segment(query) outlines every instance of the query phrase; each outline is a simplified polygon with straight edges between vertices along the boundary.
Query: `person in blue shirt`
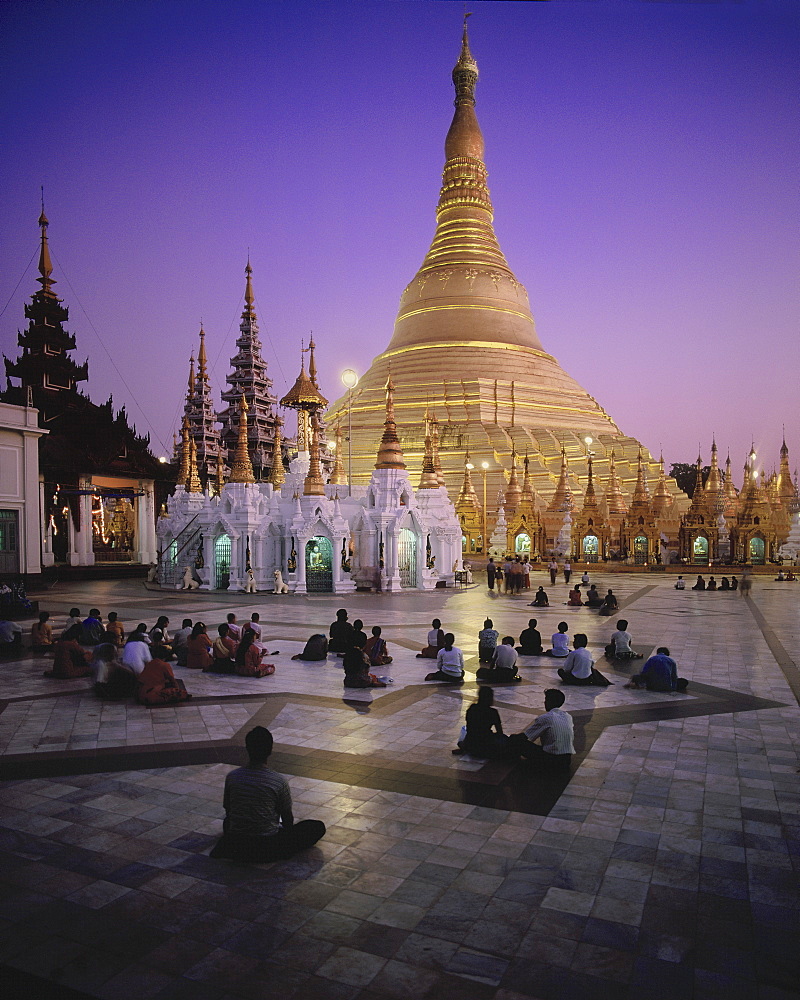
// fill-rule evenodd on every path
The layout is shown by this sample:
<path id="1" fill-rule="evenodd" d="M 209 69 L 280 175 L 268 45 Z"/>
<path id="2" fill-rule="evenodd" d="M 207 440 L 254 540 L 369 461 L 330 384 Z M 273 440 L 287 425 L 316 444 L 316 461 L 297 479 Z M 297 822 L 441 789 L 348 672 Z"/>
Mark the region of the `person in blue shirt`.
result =
<path id="1" fill-rule="evenodd" d="M 649 691 L 660 692 L 685 692 L 688 685 L 688 680 L 678 677 L 676 663 L 667 647 L 659 647 L 656 653 L 645 662 L 641 673 L 632 677 L 629 683 L 624 686 L 638 689 L 645 688 Z"/>

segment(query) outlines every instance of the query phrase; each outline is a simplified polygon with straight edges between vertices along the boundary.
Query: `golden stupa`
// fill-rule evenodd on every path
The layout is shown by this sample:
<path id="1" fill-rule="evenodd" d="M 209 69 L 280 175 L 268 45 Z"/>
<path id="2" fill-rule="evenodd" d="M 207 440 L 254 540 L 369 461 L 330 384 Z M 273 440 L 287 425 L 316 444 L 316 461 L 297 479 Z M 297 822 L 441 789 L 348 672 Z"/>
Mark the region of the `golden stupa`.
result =
<path id="1" fill-rule="evenodd" d="M 393 335 L 387 349 L 376 357 L 349 397 L 347 393 L 334 403 L 325 419 L 348 424 L 348 406 L 352 403 L 352 463 L 354 484 L 367 483 L 383 428 L 385 384 L 393 382 L 397 432 L 409 469 L 421 468 L 425 452 L 426 416 L 435 415 L 440 427 L 439 456 L 450 496 L 456 497 L 464 475 L 465 454 L 468 449 L 476 470 L 488 465 L 488 507 L 493 510 L 498 489 L 504 490 L 513 466 L 513 456 L 528 456 L 530 482 L 540 506 L 548 504 L 562 476 L 562 450 L 567 458 L 568 488 L 582 497 L 588 477 L 588 452 L 593 452 L 595 482 L 605 485 L 612 447 L 624 491 L 631 497 L 636 483 L 640 442 L 625 436 L 595 399 L 567 374 L 538 338 L 526 291 L 504 257 L 493 228 L 493 210 L 487 183 L 483 137 L 475 113 L 475 89 L 479 69 L 470 51 L 465 21 L 461 52 L 452 74 L 456 95 L 454 116 L 445 141 L 445 161 L 434 238 L 419 270 L 402 293 Z M 643 457 L 655 477 L 659 466 L 645 448 Z M 674 480 L 666 480 L 671 494 L 680 495 Z"/>

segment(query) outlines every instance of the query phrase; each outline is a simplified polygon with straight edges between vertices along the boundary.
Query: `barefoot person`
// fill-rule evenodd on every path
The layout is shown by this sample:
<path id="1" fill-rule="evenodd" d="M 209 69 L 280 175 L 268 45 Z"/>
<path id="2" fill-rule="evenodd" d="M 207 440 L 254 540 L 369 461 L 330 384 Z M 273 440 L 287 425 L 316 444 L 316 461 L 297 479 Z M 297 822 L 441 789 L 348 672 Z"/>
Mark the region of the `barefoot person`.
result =
<path id="1" fill-rule="evenodd" d="M 223 825 L 223 836 L 211 852 L 211 857 L 258 863 L 285 859 L 316 844 L 326 833 L 325 825 L 320 821 L 306 820 L 295 823 L 289 786 L 285 778 L 267 766 L 273 747 L 273 736 L 265 727 L 257 726 L 246 735 L 245 744 L 249 759 L 246 766 L 231 771 L 226 777 L 223 804 L 226 815 Z"/>

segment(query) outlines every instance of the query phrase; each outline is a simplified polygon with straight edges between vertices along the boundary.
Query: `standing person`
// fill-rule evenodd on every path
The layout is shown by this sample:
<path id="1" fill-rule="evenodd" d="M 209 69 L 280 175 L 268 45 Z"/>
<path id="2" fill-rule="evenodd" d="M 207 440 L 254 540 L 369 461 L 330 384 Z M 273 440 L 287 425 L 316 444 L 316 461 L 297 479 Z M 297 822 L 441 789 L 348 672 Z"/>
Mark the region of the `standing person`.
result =
<path id="1" fill-rule="evenodd" d="M 267 766 L 273 747 L 273 736 L 266 728 L 257 726 L 245 736 L 248 764 L 229 773 L 226 777 L 223 804 L 226 813 L 222 837 L 211 851 L 210 857 L 257 863 L 285 859 L 316 844 L 327 831 L 321 821 L 308 820 L 294 823 L 290 789 L 285 778 Z"/>
<path id="2" fill-rule="evenodd" d="M 749 597 L 752 586 L 752 574 L 750 568 L 745 568 L 742 575 L 742 578 L 738 586 L 741 596 L 745 598 Z M 736 581 L 736 577 L 733 577 L 733 581 Z M 732 589 L 736 589 L 735 585 Z"/>
<path id="3" fill-rule="evenodd" d="M 524 568 L 520 557 L 516 557 L 511 567 L 512 576 L 513 592 L 516 594 L 521 592 L 524 578 Z"/>
<path id="4" fill-rule="evenodd" d="M 605 687 L 612 683 L 594 668 L 594 662 L 587 648 L 588 640 L 587 635 L 580 633 L 576 633 L 573 642 L 574 648 L 565 659 L 563 667 L 557 669 L 557 673 L 564 684 L 587 686 L 591 685 Z"/>
<path id="5" fill-rule="evenodd" d="M 187 662 L 188 648 L 188 640 L 192 633 L 192 619 L 188 618 L 184 618 L 182 622 L 182 627 L 174 633 L 172 645 L 176 656 L 176 661 L 179 666 L 186 666 Z"/>
<path id="6" fill-rule="evenodd" d="M 344 609 L 339 609 L 336 614 L 336 620 L 330 625 L 329 632 L 329 651 L 338 655 L 342 656 L 352 647 L 355 633 L 354 627 L 348 620 L 348 612 Z"/>
<path id="7" fill-rule="evenodd" d="M 511 593 L 513 589 L 513 575 L 512 562 L 510 555 L 506 555 L 503 565 L 503 571 L 504 593 Z"/>
<path id="8" fill-rule="evenodd" d="M 649 658 L 645 663 L 640 674 L 632 677 L 626 687 L 637 689 L 644 686 L 648 691 L 661 692 L 665 693 L 674 691 L 683 692 L 688 688 L 688 680 L 678 677 L 676 663 L 667 647 L 659 647 L 654 655 Z"/>
<path id="9" fill-rule="evenodd" d="M 565 701 L 564 693 L 558 689 L 547 689 L 544 693 L 545 714 L 540 716 L 521 733 L 509 737 L 509 752 L 535 762 L 537 769 L 545 773 L 568 771 L 574 752 L 574 729 L 572 717 L 560 709 Z M 540 740 L 541 745 L 536 744 L 536 739 Z"/>
<path id="10" fill-rule="evenodd" d="M 563 569 L 564 580 L 565 584 L 569 584 L 571 576 L 571 564 L 567 559 L 564 564 Z"/>
<path id="11" fill-rule="evenodd" d="M 487 585 L 489 591 L 493 591 L 497 572 L 497 567 L 492 556 L 490 557 L 486 565 Z"/>
<path id="12" fill-rule="evenodd" d="M 555 558 L 551 558 L 548 568 L 550 574 L 550 578 L 551 586 L 555 586 L 558 570 L 558 564 Z"/>
<path id="13" fill-rule="evenodd" d="M 530 575 L 531 563 L 528 554 L 525 554 L 523 558 L 523 588 L 527 591 L 530 587 Z"/>
<path id="14" fill-rule="evenodd" d="M 34 623 L 31 628 L 31 649 L 35 652 L 45 652 L 51 650 L 53 643 L 53 638 L 52 627 L 49 622 L 50 615 L 49 612 L 44 611 L 39 613 L 39 618 L 38 622 Z"/>
<path id="15" fill-rule="evenodd" d="M 425 681 L 441 681 L 459 684 L 464 682 L 464 664 L 462 650 L 454 645 L 455 638 L 452 633 L 446 633 L 445 638 L 445 645 L 439 652 L 437 656 L 437 670 L 426 675 Z"/>
<path id="16" fill-rule="evenodd" d="M 564 658 L 568 656 L 569 652 L 568 623 L 562 621 L 557 625 L 558 631 L 551 636 L 552 648 L 544 652 L 544 655 L 559 658 Z"/>
<path id="17" fill-rule="evenodd" d="M 207 625 L 199 620 L 193 627 L 192 632 L 187 642 L 186 666 L 190 669 L 200 669 L 206 672 L 213 662 L 212 653 L 212 644 L 206 631 Z"/>
<path id="18" fill-rule="evenodd" d="M 416 654 L 417 658 L 436 658 L 438 654 L 439 649 L 443 648 L 445 634 L 441 626 L 441 622 L 438 618 L 432 619 L 432 626 L 427 635 L 427 645 L 420 653 Z"/>
<path id="19" fill-rule="evenodd" d="M 492 620 L 487 618 L 484 622 L 484 626 L 478 635 L 478 653 L 480 662 L 490 662 L 493 657 L 495 647 L 499 638 L 499 633 L 494 629 Z"/>
<path id="20" fill-rule="evenodd" d="M 520 636 L 520 645 L 515 648 L 520 655 L 542 655 L 543 652 L 540 633 L 537 629 L 537 619 L 533 618 L 529 619 L 528 628 L 524 629 Z"/>
<path id="21" fill-rule="evenodd" d="M 473 756 L 485 759 L 501 757 L 507 749 L 508 737 L 503 734 L 502 725 L 499 714 L 493 706 L 494 694 L 492 687 L 486 686 L 479 689 L 477 702 L 468 707 L 466 713 L 466 734 L 463 740 L 459 742 L 458 748 L 453 750 L 453 754 L 467 753 Z"/>
<path id="22" fill-rule="evenodd" d="M 503 683 L 516 682 L 522 680 L 517 671 L 517 662 L 518 654 L 514 647 L 514 636 L 505 636 L 501 644 L 496 646 L 493 655 L 491 666 L 479 668 L 476 674 L 478 679 L 495 683 Z"/>

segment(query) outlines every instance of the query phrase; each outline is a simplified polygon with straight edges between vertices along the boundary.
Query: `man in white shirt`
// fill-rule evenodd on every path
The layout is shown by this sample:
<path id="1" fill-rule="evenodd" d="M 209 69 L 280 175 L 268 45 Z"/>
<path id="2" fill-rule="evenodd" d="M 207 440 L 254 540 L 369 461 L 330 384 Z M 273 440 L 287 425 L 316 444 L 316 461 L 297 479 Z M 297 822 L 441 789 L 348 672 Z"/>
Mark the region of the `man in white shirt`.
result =
<path id="1" fill-rule="evenodd" d="M 478 679 L 488 681 L 492 683 L 500 683 L 519 682 L 521 679 L 517 672 L 517 663 L 518 655 L 514 645 L 514 636 L 505 636 L 501 644 L 496 646 L 493 654 L 491 667 L 480 667 L 476 673 Z"/>
<path id="2" fill-rule="evenodd" d="M 686 587 L 685 581 L 682 575 L 679 575 L 673 589 L 680 590 L 685 590 L 685 585 Z"/>
<path id="3" fill-rule="evenodd" d="M 573 720 L 569 714 L 560 709 L 565 701 L 564 693 L 557 689 L 547 689 L 544 693 L 545 697 L 544 706 L 547 712 L 540 716 L 522 733 L 511 735 L 509 739 L 509 749 L 514 755 L 518 754 L 533 762 L 539 771 L 568 771 L 574 751 L 574 733 Z M 536 743 L 537 738 L 541 745 Z"/>
<path id="4" fill-rule="evenodd" d="M 594 669 L 594 662 L 587 648 L 588 640 L 586 634 L 576 633 L 574 637 L 574 650 L 569 653 L 562 668 L 558 668 L 558 674 L 564 684 L 587 686 L 591 685 L 604 687 L 612 684 L 600 672 Z"/>
<path id="5" fill-rule="evenodd" d="M 126 667 L 138 676 L 143 670 L 146 664 L 153 659 L 149 646 L 145 642 L 140 639 L 129 640 L 122 651 L 121 660 Z"/>

